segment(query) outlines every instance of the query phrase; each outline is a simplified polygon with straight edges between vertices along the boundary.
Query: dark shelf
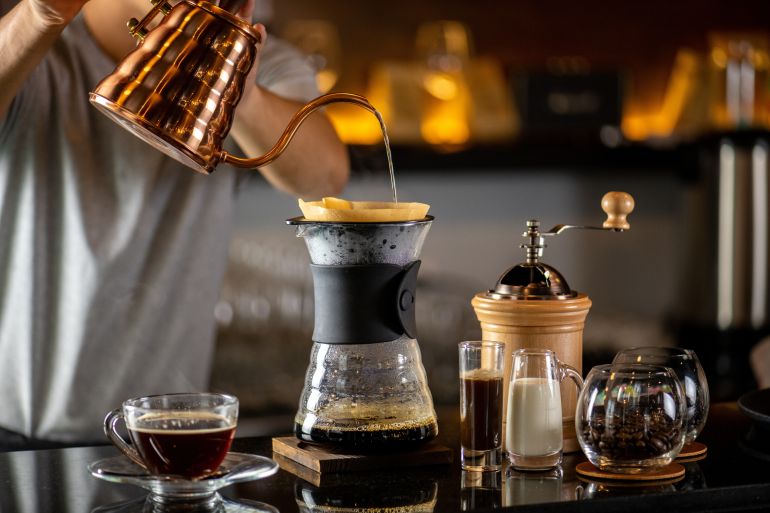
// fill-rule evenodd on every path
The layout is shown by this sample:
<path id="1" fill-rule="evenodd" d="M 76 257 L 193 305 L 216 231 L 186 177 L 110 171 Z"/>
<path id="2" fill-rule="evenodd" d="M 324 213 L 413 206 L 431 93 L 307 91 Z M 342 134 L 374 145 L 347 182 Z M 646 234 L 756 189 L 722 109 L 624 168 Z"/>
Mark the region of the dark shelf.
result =
<path id="1" fill-rule="evenodd" d="M 395 167 L 400 170 L 417 171 L 465 171 L 488 170 L 509 171 L 519 169 L 582 169 L 596 171 L 640 170 L 649 171 L 685 172 L 692 166 L 690 152 L 685 146 L 658 148 L 641 144 L 626 144 L 611 148 L 600 143 L 538 142 L 517 141 L 506 144 L 476 145 L 456 150 L 449 150 L 424 146 L 413 146 L 395 145 L 391 147 Z M 383 168 L 384 150 L 382 145 L 361 146 L 357 145 L 350 148 L 351 160 L 354 173 Z"/>
<path id="2" fill-rule="evenodd" d="M 671 142 L 663 144 L 624 142 L 616 146 L 604 145 L 598 138 L 554 137 L 525 137 L 506 143 L 474 145 L 458 149 L 445 149 L 422 145 L 391 145 L 395 168 L 402 171 L 419 172 L 513 171 L 524 170 L 564 169 L 591 172 L 653 172 L 676 173 L 686 179 L 697 177 L 701 168 L 703 150 L 713 150 L 722 140 L 727 139 L 738 145 L 753 144 L 758 140 L 770 141 L 770 131 L 750 129 L 725 132 L 711 132 L 691 141 Z M 382 170 L 385 158 L 384 146 L 380 145 L 354 145 L 349 148 L 354 172 L 363 173 L 372 170 Z"/>

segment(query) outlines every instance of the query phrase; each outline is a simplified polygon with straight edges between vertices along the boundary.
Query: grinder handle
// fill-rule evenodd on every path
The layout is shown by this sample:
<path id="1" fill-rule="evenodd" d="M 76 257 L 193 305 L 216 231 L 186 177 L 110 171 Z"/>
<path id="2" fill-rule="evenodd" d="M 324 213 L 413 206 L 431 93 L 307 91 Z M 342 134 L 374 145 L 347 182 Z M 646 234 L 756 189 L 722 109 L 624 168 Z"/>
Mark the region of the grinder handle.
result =
<path id="1" fill-rule="evenodd" d="M 601 207 L 607 215 L 607 218 L 602 225 L 604 229 L 626 230 L 630 229 L 630 225 L 627 220 L 627 216 L 633 211 L 635 205 L 634 198 L 629 194 L 625 192 L 615 191 L 610 191 L 603 196 L 601 202 Z"/>

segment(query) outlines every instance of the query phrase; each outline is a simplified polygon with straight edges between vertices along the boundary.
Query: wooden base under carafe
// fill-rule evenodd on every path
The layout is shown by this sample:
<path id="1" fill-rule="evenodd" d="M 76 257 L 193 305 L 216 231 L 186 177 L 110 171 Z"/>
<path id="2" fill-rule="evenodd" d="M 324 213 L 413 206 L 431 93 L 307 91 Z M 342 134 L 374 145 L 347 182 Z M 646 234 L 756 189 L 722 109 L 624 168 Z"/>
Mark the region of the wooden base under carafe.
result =
<path id="1" fill-rule="evenodd" d="M 479 293 L 471 301 L 482 328 L 482 340 L 501 341 L 506 343 L 505 353 L 503 417 L 503 433 L 505 433 L 506 425 L 508 397 L 508 384 L 510 379 L 512 362 L 512 354 L 516 349 L 529 348 L 548 349 L 554 351 L 560 361 L 574 367 L 582 376 L 582 342 L 584 323 L 592 303 L 587 295 L 578 293 L 575 298 L 547 300 L 500 299 L 491 297 L 486 293 Z M 562 383 L 561 389 L 563 420 L 564 452 L 574 452 L 580 450 L 575 433 L 574 417 L 577 397 L 576 388 L 567 380 Z"/>
<path id="2" fill-rule="evenodd" d="M 292 435 L 272 438 L 273 457 L 282 468 L 320 487 L 321 475 L 432 465 L 452 463 L 453 453 L 451 449 L 442 445 L 435 440 L 411 448 L 365 453 L 350 452 L 343 449 L 303 442 Z"/>

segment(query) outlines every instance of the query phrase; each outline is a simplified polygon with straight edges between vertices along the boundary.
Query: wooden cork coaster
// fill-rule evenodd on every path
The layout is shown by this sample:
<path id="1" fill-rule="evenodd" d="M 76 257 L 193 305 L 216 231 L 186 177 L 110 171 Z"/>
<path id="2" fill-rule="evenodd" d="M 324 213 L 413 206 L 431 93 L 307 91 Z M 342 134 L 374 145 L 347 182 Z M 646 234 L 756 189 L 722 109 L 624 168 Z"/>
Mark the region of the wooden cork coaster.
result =
<path id="1" fill-rule="evenodd" d="M 453 454 L 451 449 L 433 441 L 409 451 L 388 451 L 360 454 L 351 454 L 340 450 L 305 443 L 292 436 L 272 438 L 272 448 L 274 453 L 286 459 L 297 463 L 317 473 L 339 473 L 370 470 L 379 470 L 395 468 L 442 464 L 452 463 Z"/>
<path id="2" fill-rule="evenodd" d="M 707 451 L 707 446 L 697 441 L 694 441 L 687 444 L 683 447 L 676 459 L 678 461 L 682 460 L 691 461 L 696 461 L 705 458 Z"/>
<path id="3" fill-rule="evenodd" d="M 580 482 L 589 483 L 601 483 L 602 487 L 619 489 L 636 488 L 665 487 L 669 485 L 675 484 L 683 480 L 685 476 L 681 476 L 676 478 L 650 481 L 621 481 L 599 480 L 581 475 L 579 475 L 578 478 Z"/>
<path id="4" fill-rule="evenodd" d="M 601 470 L 588 461 L 584 461 L 576 466 L 577 473 L 584 476 L 600 479 L 624 481 L 655 481 L 673 479 L 681 477 L 685 475 L 685 469 L 681 464 L 674 462 L 660 469 L 650 472 L 642 472 L 635 474 L 630 474 L 614 473 Z"/>

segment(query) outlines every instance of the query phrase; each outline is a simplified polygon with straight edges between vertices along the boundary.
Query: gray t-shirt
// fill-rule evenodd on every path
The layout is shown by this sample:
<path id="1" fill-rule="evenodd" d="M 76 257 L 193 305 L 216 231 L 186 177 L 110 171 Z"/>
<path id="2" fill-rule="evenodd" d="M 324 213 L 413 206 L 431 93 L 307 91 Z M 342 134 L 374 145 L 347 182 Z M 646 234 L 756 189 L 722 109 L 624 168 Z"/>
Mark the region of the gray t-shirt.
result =
<path id="1" fill-rule="evenodd" d="M 213 309 L 219 293 L 233 213 L 234 189 L 238 173 L 251 173 L 221 166 L 210 176 L 200 175 L 168 158 L 117 125 L 88 103 L 88 92 L 115 67 L 90 36 L 82 17 L 78 17 L 65 31 L 16 96 L 4 121 L 0 121 L 0 398 L 0 427 L 37 438 L 64 441 L 102 441 L 102 418 L 129 397 L 160 393 L 205 390 L 208 380 L 215 328 Z M 317 94 L 312 72 L 298 52 L 270 36 L 263 52 L 257 82 L 284 97 L 308 101 Z M 7 13 L 16 0 L 0 0 L 0 14 Z"/>

